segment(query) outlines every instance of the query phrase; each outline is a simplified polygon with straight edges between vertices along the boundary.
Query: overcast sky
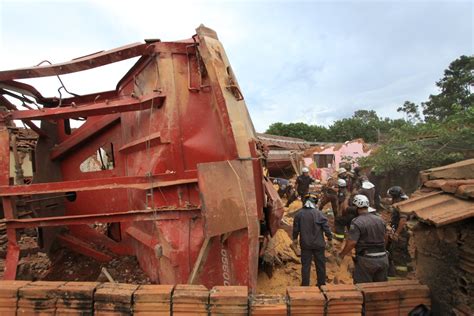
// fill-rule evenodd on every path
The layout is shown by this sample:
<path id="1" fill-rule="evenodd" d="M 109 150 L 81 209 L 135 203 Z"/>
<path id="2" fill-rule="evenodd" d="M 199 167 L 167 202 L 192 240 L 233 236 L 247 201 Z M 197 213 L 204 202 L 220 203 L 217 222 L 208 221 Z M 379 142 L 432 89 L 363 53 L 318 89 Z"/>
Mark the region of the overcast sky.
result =
<path id="1" fill-rule="evenodd" d="M 0 0 L 0 70 L 34 65 L 46 59 L 55 63 L 149 38 L 172 40 L 190 38 L 201 23 L 216 30 L 225 48 L 244 95 L 257 131 L 263 132 L 272 122 L 302 122 L 328 125 L 335 120 L 350 116 L 356 109 L 374 109 L 382 116 L 399 117 L 395 109 L 406 100 L 417 102 L 425 101 L 430 94 L 437 92 L 435 84 L 451 61 L 462 55 L 473 55 L 474 1 L 223 1 L 186 3 L 182 1 L 10 1 Z M 73 75 L 62 76 L 67 88 L 74 93 L 95 92 L 113 88 L 134 61 L 129 61 L 107 67 L 106 71 L 95 70 Z M 37 84 L 45 96 L 57 95 L 58 81 L 54 77 L 27 82 Z"/>

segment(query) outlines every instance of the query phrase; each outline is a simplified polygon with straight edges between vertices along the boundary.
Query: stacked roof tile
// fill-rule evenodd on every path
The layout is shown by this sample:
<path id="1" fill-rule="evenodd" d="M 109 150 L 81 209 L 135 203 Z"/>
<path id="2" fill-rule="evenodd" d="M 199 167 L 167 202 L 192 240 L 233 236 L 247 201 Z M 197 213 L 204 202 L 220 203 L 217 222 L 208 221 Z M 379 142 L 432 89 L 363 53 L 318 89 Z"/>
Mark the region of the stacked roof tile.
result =
<path id="1" fill-rule="evenodd" d="M 171 310 L 171 297 L 173 290 L 174 286 L 170 285 L 142 285 L 133 293 L 133 311 L 134 315 L 147 316 L 158 315 L 169 315 Z"/>
<path id="2" fill-rule="evenodd" d="M 324 315 L 325 311 L 325 306 L 326 302 L 324 294 L 316 287 L 287 287 L 287 293 L 289 310 L 291 315 Z"/>
<path id="3" fill-rule="evenodd" d="M 251 312 L 249 313 L 253 316 L 287 316 L 287 303 L 285 298 L 279 295 L 256 295 L 251 298 L 250 302 L 250 306 Z"/>
<path id="4" fill-rule="evenodd" d="M 118 283 L 105 283 L 98 286 L 95 293 L 94 298 L 95 301 L 94 306 L 95 315 L 130 315 L 132 306 L 132 297 L 138 285 Z"/>
<path id="5" fill-rule="evenodd" d="M 54 314 L 55 312 L 58 293 L 58 288 L 66 282 L 55 282 L 39 281 L 29 283 L 24 286 L 19 288 L 18 293 L 18 304 L 17 315 L 42 315 Z"/>
<path id="6" fill-rule="evenodd" d="M 210 290 L 209 310 L 211 315 L 248 315 L 248 288 L 245 286 L 217 286 Z"/>
<path id="7" fill-rule="evenodd" d="M 325 285 L 321 287 L 326 297 L 326 311 L 328 315 L 345 315 L 343 316 L 361 315 L 363 302 L 363 297 L 361 293 L 356 286 L 352 285 Z"/>
<path id="8" fill-rule="evenodd" d="M 66 284 L 62 285 L 58 288 L 58 292 L 56 306 L 56 315 L 93 315 L 94 297 L 95 288 L 101 283 L 93 282 L 67 282 Z"/>
<path id="9" fill-rule="evenodd" d="M 11 316 L 16 315 L 18 298 L 18 294 L 19 288 L 23 287 L 30 283 L 29 281 L 2 281 L 0 288 L 0 315 Z"/>
<path id="10" fill-rule="evenodd" d="M 173 315 L 208 315 L 208 311 L 209 291 L 205 286 L 201 285 L 176 285 L 173 295 L 172 306 Z"/>

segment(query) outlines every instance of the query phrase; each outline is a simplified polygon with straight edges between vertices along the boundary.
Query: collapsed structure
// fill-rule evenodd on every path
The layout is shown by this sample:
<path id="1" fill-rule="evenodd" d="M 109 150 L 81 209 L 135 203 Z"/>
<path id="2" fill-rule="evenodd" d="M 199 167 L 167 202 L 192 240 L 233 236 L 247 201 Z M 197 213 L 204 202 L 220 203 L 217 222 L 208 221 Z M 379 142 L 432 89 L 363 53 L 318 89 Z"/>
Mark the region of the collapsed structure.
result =
<path id="1" fill-rule="evenodd" d="M 165 284 L 198 283 L 211 287 L 215 285 L 246 285 L 255 290 L 258 267 L 259 236 L 277 231 L 282 213 L 282 205 L 271 184 L 262 173 L 265 160 L 262 146 L 258 141 L 240 89 L 221 43 L 213 30 L 200 25 L 195 36 L 188 40 L 173 42 L 150 40 L 82 57 L 66 63 L 5 71 L 0 71 L 0 105 L 3 109 L 0 125 L 0 188 L 8 240 L 8 248 L 4 279 L 15 279 L 19 253 L 16 230 L 28 227 L 38 228 L 41 247 L 47 251 L 57 242 L 73 250 L 101 261 L 111 260 L 113 256 L 134 255 L 153 282 Z M 140 58 L 118 83 L 115 90 L 67 98 L 46 98 L 33 87 L 17 80 L 66 74 L 86 70 L 135 57 Z M 20 120 L 39 135 L 34 155 L 34 171 L 31 185 L 13 184 L 10 180 L 10 127 L 13 120 Z M 28 219 L 18 219 L 17 213 L 19 205 L 30 209 L 35 216 Z M 71 129 L 71 120 L 85 120 L 79 128 Z M 97 222 L 106 224 L 105 232 L 94 229 Z M 32 120 L 41 120 L 39 128 Z M 18 102 L 27 110 L 20 109 Z"/>
<path id="2" fill-rule="evenodd" d="M 432 293 L 433 309 L 442 316 L 454 313 L 458 315 L 471 315 L 474 311 L 474 242 L 474 159 L 470 159 L 442 167 L 431 169 L 421 172 L 422 187 L 412 195 L 411 199 L 397 204 L 401 211 L 415 216 L 418 222 L 413 229 L 416 248 L 416 266 L 417 276 L 424 284 L 428 285 Z"/>

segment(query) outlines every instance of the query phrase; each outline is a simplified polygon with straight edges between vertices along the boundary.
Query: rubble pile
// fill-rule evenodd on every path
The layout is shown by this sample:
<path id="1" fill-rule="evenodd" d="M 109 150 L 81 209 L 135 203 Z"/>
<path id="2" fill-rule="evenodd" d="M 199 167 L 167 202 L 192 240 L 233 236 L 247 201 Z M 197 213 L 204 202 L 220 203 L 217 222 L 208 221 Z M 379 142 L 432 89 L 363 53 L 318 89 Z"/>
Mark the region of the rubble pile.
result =
<path id="1" fill-rule="evenodd" d="M 416 266 L 417 276 L 424 284 L 428 285 L 433 296 L 433 309 L 443 314 L 451 314 L 454 309 L 469 310 L 472 315 L 474 311 L 474 261 L 474 198 L 472 191 L 474 184 L 474 158 L 449 165 L 420 172 L 422 187 L 412 195 L 412 199 L 396 204 L 401 211 L 415 217 L 418 223 L 413 227 L 413 235 L 416 248 Z"/>

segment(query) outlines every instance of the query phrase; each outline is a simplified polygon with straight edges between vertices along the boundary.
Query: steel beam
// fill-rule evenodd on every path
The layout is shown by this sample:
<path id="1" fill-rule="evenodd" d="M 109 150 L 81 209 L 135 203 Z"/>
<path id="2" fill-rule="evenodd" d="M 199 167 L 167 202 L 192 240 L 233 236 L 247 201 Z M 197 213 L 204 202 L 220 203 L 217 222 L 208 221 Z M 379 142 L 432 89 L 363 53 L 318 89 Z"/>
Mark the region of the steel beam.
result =
<path id="1" fill-rule="evenodd" d="M 81 180 L 33 184 L 29 185 L 5 186 L 0 186 L 0 197 L 37 194 L 44 194 L 66 192 L 77 191 L 75 192 L 85 191 L 89 191 L 109 189 L 132 189 L 147 190 L 152 188 L 172 186 L 184 184 L 197 183 L 197 178 L 166 181 L 161 180 L 159 175 L 154 175 L 149 177 L 143 176 L 116 177 Z"/>
<path id="2" fill-rule="evenodd" d="M 71 235 L 67 234 L 61 234 L 56 237 L 60 244 L 76 252 L 86 256 L 91 257 L 95 259 L 100 262 L 110 262 L 113 258 L 99 250 L 95 249 L 89 244 Z"/>
<path id="3" fill-rule="evenodd" d="M 50 157 L 53 160 L 60 158 L 69 153 L 70 151 L 101 131 L 107 128 L 116 123 L 120 120 L 120 114 L 115 114 L 102 117 L 98 120 L 90 124 L 86 122 L 83 129 L 80 129 L 61 143 L 55 146 L 51 152 Z"/>
<path id="4" fill-rule="evenodd" d="M 2 71 L 0 71 L 0 81 L 42 77 L 59 75 L 77 72 L 94 68 L 135 57 L 147 54 L 147 49 L 149 45 L 145 43 L 135 43 L 110 50 L 96 53 L 74 59 L 68 62 L 50 65 Z"/>
<path id="5" fill-rule="evenodd" d="M 131 111 L 144 110 L 154 107 L 161 107 L 165 99 L 164 95 L 157 93 L 151 95 L 138 98 L 130 96 L 122 96 L 115 99 L 105 100 L 98 102 L 93 102 L 63 107 L 53 108 L 45 108 L 38 110 L 30 110 L 16 111 L 9 113 L 11 119 L 24 120 L 42 120 L 46 119 L 50 120 L 65 119 L 83 117 L 104 115 Z"/>
<path id="6" fill-rule="evenodd" d="M 89 225 L 92 223 L 106 223 L 123 222 L 144 221 L 167 220 L 178 219 L 183 216 L 194 217 L 200 214 L 200 208 L 161 208 L 163 209 L 149 210 L 140 210 L 124 212 L 98 214 L 78 215 L 36 218 L 14 219 L 5 219 L 1 221 L 7 225 L 7 229 L 11 228 L 15 229 L 20 228 L 49 227 L 57 226 L 80 225 Z"/>

